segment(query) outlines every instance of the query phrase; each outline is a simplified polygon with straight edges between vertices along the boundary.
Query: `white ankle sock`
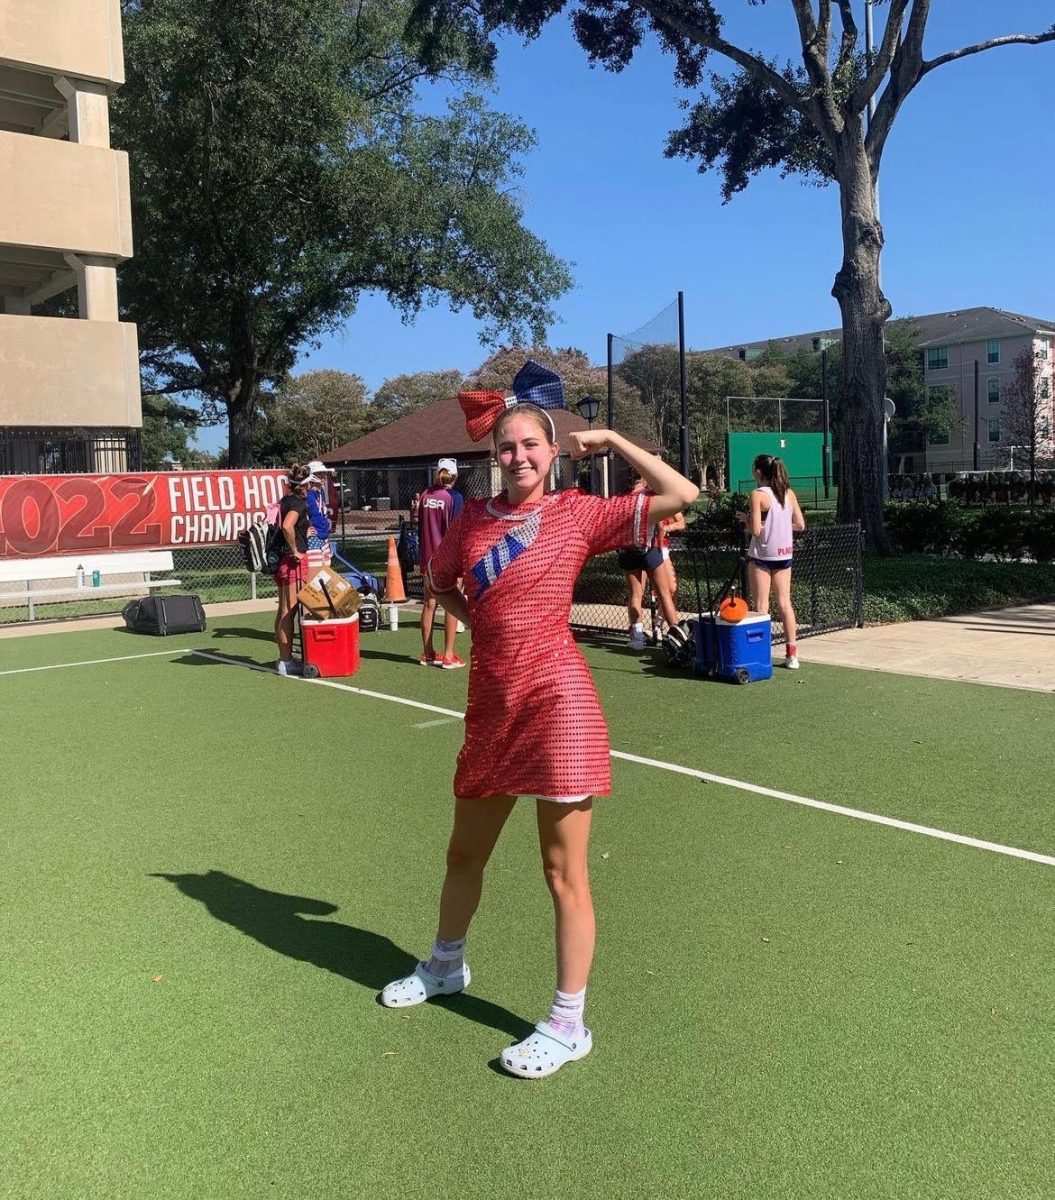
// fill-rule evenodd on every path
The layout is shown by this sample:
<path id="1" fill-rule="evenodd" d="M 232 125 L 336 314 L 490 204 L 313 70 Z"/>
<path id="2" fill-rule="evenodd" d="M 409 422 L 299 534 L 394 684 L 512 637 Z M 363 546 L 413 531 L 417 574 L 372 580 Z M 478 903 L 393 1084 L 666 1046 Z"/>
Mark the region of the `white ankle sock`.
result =
<path id="1" fill-rule="evenodd" d="M 426 964 L 426 970 L 437 977 L 446 978 L 460 970 L 464 964 L 464 951 L 466 943 L 466 937 L 453 940 L 444 940 L 437 935 L 432 948 L 431 956 Z"/>
<path id="2" fill-rule="evenodd" d="M 558 1032 L 569 1037 L 580 1037 L 585 1033 L 583 1019 L 586 989 L 574 993 L 566 993 L 556 989 L 547 1022 Z"/>

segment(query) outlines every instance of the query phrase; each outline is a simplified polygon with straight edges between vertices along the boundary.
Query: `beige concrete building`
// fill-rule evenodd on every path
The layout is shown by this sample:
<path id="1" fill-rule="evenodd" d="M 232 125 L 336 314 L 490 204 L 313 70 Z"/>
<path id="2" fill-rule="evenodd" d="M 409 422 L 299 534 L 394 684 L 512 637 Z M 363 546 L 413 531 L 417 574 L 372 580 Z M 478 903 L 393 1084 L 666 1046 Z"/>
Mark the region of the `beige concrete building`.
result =
<path id="1" fill-rule="evenodd" d="M 141 412 L 136 328 L 118 320 L 117 265 L 133 253 L 127 154 L 110 147 L 109 96 L 124 80 L 120 0 L 0 0 L 0 473 L 30 473 L 61 470 L 114 471 L 136 465 Z M 40 307 L 62 293 L 76 294 L 77 317 L 40 316 Z"/>
<path id="2" fill-rule="evenodd" d="M 1007 412 L 1008 396 L 1015 372 L 1015 359 L 1024 349 L 1033 348 L 1039 385 L 1038 455 L 1045 460 L 1055 457 L 1055 321 L 1019 314 L 985 305 L 961 310 L 893 320 L 890 325 L 903 324 L 912 330 L 922 358 L 925 386 L 952 394 L 957 416 L 949 437 L 925 441 L 920 434 L 914 441 L 891 448 L 891 469 L 896 472 L 955 472 L 973 468 L 976 428 L 978 436 L 978 469 L 1026 469 L 1025 447 L 1014 444 Z M 772 346 L 787 355 L 801 350 L 817 352 L 841 341 L 840 329 L 827 329 L 706 351 L 750 361 Z"/>

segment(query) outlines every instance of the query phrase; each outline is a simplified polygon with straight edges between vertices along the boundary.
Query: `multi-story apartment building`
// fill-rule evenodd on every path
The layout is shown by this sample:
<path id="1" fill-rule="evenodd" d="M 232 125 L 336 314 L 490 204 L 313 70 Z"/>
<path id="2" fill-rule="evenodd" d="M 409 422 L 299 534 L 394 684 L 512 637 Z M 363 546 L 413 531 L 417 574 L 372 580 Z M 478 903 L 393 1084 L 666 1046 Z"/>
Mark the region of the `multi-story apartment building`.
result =
<path id="1" fill-rule="evenodd" d="M 141 409 L 136 328 L 118 320 L 117 265 L 132 254 L 128 156 L 110 147 L 108 98 L 124 79 L 120 0 L 0 0 L 0 474 L 68 470 L 113 471 L 137 465 Z M 42 315 L 40 307 L 64 293 L 75 294 L 77 317 Z"/>
<path id="2" fill-rule="evenodd" d="M 946 391 L 953 397 L 958 415 L 950 436 L 913 447 L 893 464 L 895 470 L 942 472 L 972 467 L 975 457 L 975 436 L 977 428 L 979 469 L 1025 466 L 1026 457 L 1021 444 L 1016 445 L 1008 410 L 1017 357 L 1026 348 L 1033 352 L 1037 366 L 1041 411 L 1038 426 L 1038 453 L 1047 459 L 1055 456 L 1055 322 L 988 307 L 977 307 L 964 310 L 903 319 L 900 323 L 915 331 L 927 387 Z M 819 351 L 841 339 L 841 330 L 832 329 L 711 350 L 749 361 L 771 345 L 786 354 L 803 349 Z"/>

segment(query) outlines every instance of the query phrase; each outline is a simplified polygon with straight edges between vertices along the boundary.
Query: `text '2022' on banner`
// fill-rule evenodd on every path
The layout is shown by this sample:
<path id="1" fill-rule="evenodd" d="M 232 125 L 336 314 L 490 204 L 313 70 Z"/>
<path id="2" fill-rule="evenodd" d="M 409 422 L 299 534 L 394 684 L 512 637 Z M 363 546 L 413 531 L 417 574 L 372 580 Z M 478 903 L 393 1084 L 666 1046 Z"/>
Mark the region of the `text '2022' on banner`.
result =
<path id="1" fill-rule="evenodd" d="M 0 557 L 32 557 L 135 548 L 156 548 L 229 543 L 286 493 L 287 474 L 281 471 L 226 471 L 196 473 L 182 472 L 111 475 L 57 475 L 0 477 Z"/>

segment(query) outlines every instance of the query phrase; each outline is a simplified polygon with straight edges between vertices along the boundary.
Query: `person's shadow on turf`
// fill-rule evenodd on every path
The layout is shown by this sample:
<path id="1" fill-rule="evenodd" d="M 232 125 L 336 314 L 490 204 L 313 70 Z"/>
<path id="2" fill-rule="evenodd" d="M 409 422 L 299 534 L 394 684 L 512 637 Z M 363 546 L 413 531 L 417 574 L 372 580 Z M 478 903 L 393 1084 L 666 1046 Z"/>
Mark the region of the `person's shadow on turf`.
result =
<path id="1" fill-rule="evenodd" d="M 310 963 L 378 992 L 393 979 L 410 973 L 417 960 L 382 935 L 337 922 L 305 919 L 305 916 L 330 916 L 339 907 L 327 901 L 269 891 L 220 871 L 211 870 L 201 874 L 152 873 L 152 877 L 168 880 L 184 895 L 202 903 L 211 916 L 230 925 L 270 949 L 297 960 Z M 466 993 L 435 999 L 430 1003 L 522 1040 L 534 1027 L 505 1008 Z"/>

